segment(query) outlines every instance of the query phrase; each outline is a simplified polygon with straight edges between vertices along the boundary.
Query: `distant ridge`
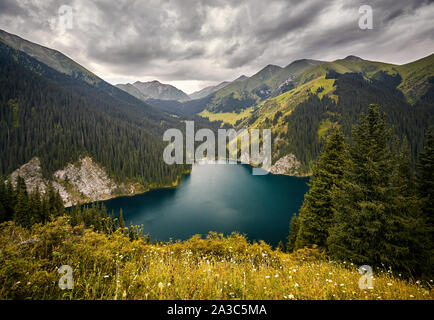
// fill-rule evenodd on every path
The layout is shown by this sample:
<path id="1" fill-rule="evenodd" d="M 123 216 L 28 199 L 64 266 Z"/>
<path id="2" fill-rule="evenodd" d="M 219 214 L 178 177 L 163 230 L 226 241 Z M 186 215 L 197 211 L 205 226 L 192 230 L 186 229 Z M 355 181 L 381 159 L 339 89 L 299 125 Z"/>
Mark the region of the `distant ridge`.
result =
<path id="1" fill-rule="evenodd" d="M 186 93 L 179 89 L 171 85 L 162 83 L 156 80 L 147 82 L 143 82 L 137 81 L 132 84 L 117 84 L 116 86 L 121 89 L 140 99 L 145 101 L 149 99 L 167 100 L 184 101 L 190 100 L 190 97 Z"/>

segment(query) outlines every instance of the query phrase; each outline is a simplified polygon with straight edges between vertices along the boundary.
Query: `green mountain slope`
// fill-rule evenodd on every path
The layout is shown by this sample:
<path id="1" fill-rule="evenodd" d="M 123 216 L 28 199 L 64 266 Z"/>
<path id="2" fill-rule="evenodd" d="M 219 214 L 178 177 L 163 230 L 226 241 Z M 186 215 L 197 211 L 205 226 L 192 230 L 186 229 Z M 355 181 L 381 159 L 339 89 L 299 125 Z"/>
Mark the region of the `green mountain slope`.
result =
<path id="1" fill-rule="evenodd" d="M 332 62 L 323 63 L 299 73 L 292 78 L 294 88 L 280 95 L 266 99 L 258 104 L 254 113 L 247 119 L 238 124 L 238 127 L 263 128 L 272 128 L 274 137 L 273 156 L 276 160 L 290 153 L 295 154 L 302 164 L 301 173 L 308 173 L 321 148 L 324 137 L 332 126 L 340 126 L 348 136 L 357 116 L 371 104 L 378 104 L 387 114 L 398 135 L 409 140 L 414 155 L 421 150 L 425 129 L 434 122 L 434 86 L 433 55 L 414 62 L 400 66 L 376 62 L 366 61 L 356 57 L 350 57 Z"/>

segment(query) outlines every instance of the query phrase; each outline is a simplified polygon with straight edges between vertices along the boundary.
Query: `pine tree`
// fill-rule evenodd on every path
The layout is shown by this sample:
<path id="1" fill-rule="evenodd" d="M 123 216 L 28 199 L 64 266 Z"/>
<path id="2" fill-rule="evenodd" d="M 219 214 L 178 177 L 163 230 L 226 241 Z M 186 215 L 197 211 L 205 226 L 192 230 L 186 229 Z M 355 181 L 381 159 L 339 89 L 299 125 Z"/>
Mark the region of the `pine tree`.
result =
<path id="1" fill-rule="evenodd" d="M 121 207 L 120 211 L 119 222 L 119 227 L 123 232 L 125 228 L 125 222 L 123 216 L 123 211 Z"/>
<path id="2" fill-rule="evenodd" d="M 287 238 L 287 244 L 286 248 L 287 252 L 291 252 L 294 251 L 295 247 L 295 244 L 299 228 L 299 219 L 297 215 L 298 214 L 293 214 L 293 215 L 290 222 L 290 230 L 289 235 Z"/>
<path id="3" fill-rule="evenodd" d="M 423 215 L 423 219 L 426 225 L 427 239 L 425 249 L 429 258 L 426 264 L 431 277 L 434 269 L 434 127 L 431 126 L 427 131 L 425 144 L 423 152 L 419 154 L 417 166 L 418 172 L 416 180 L 416 184 Z"/>
<path id="4" fill-rule="evenodd" d="M 14 209 L 14 221 L 18 224 L 24 227 L 30 227 L 32 223 L 29 203 L 29 199 L 24 179 L 18 175 L 17 181 L 17 185 L 16 189 L 17 197 L 16 203 Z"/>
<path id="5" fill-rule="evenodd" d="M 285 248 L 283 242 L 281 241 L 280 240 L 277 247 L 277 251 L 278 250 L 281 252 L 285 252 Z"/>
<path id="6" fill-rule="evenodd" d="M 426 262 L 429 257 L 425 248 L 428 240 L 427 232 L 419 200 L 416 193 L 415 180 L 413 166 L 410 155 L 410 149 L 406 139 L 405 139 L 400 150 L 396 150 L 395 167 L 392 173 L 392 186 L 394 189 L 394 195 L 390 214 L 386 221 L 385 238 L 385 251 L 383 255 L 383 262 L 394 269 L 409 275 L 419 276 L 429 270 Z"/>
<path id="7" fill-rule="evenodd" d="M 434 127 L 431 126 L 428 130 L 426 136 L 426 140 L 424 150 L 419 156 L 417 167 L 418 168 L 417 181 L 417 187 L 420 198 L 421 198 L 423 211 L 426 217 L 428 229 L 429 229 L 431 239 L 431 243 L 434 243 Z"/>
<path id="8" fill-rule="evenodd" d="M 31 224 L 38 223 L 44 223 L 46 222 L 42 214 L 42 206 L 39 189 L 37 186 L 36 189 L 30 194 L 29 201 Z"/>
<path id="9" fill-rule="evenodd" d="M 5 208 L 7 201 L 6 185 L 5 184 L 2 176 L 0 176 L 0 223 L 6 221 L 6 210 Z"/>
<path id="10" fill-rule="evenodd" d="M 330 133 L 323 151 L 320 156 L 314 168 L 312 177 L 309 184 L 310 188 L 308 193 L 305 196 L 304 202 L 300 210 L 298 231 L 295 243 L 295 248 L 310 247 L 315 244 L 321 247 L 325 248 L 329 232 L 333 219 L 333 204 L 331 192 L 342 177 L 344 164 L 346 155 L 346 146 L 344 142 L 345 138 L 338 128 L 334 128 Z"/>
<path id="11" fill-rule="evenodd" d="M 371 105 L 366 116 L 362 114 L 358 123 L 354 126 L 352 138 L 353 143 L 349 151 L 349 160 L 346 164 L 342 180 L 332 194 L 334 218 L 333 225 L 330 229 L 330 235 L 328 239 L 328 249 L 331 257 L 337 260 L 350 260 L 357 264 L 381 265 L 383 261 L 390 260 L 384 256 L 385 250 L 387 220 L 392 214 L 394 193 L 391 184 L 391 174 L 393 170 L 393 155 L 389 147 L 392 134 L 386 125 L 385 115 L 380 113 L 379 108 Z"/>

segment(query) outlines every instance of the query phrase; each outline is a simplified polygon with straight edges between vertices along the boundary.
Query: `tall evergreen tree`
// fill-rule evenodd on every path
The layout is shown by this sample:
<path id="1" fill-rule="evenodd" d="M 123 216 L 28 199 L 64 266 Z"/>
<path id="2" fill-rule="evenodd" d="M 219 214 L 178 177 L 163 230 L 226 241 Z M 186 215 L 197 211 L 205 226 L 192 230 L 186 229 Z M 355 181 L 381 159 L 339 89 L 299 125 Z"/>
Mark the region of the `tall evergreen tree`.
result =
<path id="1" fill-rule="evenodd" d="M 426 236 L 422 218 L 415 193 L 414 180 L 409 148 L 405 140 L 400 151 L 392 147 L 392 132 L 386 125 L 385 115 L 381 114 L 378 107 L 370 106 L 367 115 L 362 115 L 358 123 L 353 130 L 353 144 L 350 148 L 349 159 L 345 168 L 343 178 L 333 193 L 334 207 L 334 222 L 328 239 L 329 251 L 333 258 L 339 260 L 350 260 L 358 264 L 368 264 L 374 266 L 386 266 L 409 274 L 423 274 L 427 256 L 424 247 Z"/>
<path id="2" fill-rule="evenodd" d="M 358 123 L 354 126 L 352 138 L 353 142 L 349 151 L 349 160 L 344 170 L 343 178 L 334 192 L 332 198 L 334 205 L 333 209 L 335 218 L 328 240 L 328 249 L 333 258 L 339 260 L 350 260 L 358 264 L 380 265 L 384 261 L 386 221 L 391 216 L 393 197 L 393 189 L 391 185 L 391 172 L 393 172 L 393 154 L 389 147 L 392 134 L 386 125 L 385 115 L 380 113 L 379 108 L 371 105 L 366 116 L 362 114 Z"/>
<path id="3" fill-rule="evenodd" d="M 32 223 L 30 209 L 29 201 L 29 197 L 26 189 L 26 185 L 24 179 L 18 175 L 16 191 L 17 195 L 16 202 L 14 209 L 14 216 L 13 218 L 16 223 L 24 227 L 30 227 Z"/>
<path id="4" fill-rule="evenodd" d="M 426 250 L 428 237 L 424 219 L 419 200 L 416 192 L 414 171 L 409 147 L 406 139 L 404 139 L 401 150 L 397 150 L 395 160 L 395 166 L 394 170 L 391 174 L 392 178 L 392 186 L 394 189 L 394 195 L 392 204 L 392 209 L 386 221 L 385 240 L 385 249 L 383 261 L 393 268 L 403 272 L 408 275 L 420 275 L 429 271 L 428 266 L 426 262 L 429 257 Z"/>
<path id="5" fill-rule="evenodd" d="M 420 201 L 428 235 L 427 237 L 426 250 L 429 257 L 427 264 L 427 268 L 432 275 L 434 268 L 434 128 L 432 125 L 427 132 L 424 150 L 419 156 L 417 165 L 418 171 L 416 182 L 418 194 Z"/>
<path id="6" fill-rule="evenodd" d="M 296 215 L 298 214 L 293 214 L 293 215 L 290 222 L 289 235 L 287 238 L 287 243 L 286 250 L 287 252 L 291 252 L 295 250 L 295 244 L 299 228 L 299 217 Z"/>
<path id="7" fill-rule="evenodd" d="M 328 138 L 323 151 L 320 156 L 314 168 L 312 177 L 309 184 L 310 188 L 308 193 L 305 195 L 305 199 L 300 211 L 298 232 L 295 243 L 295 248 L 310 247 L 315 244 L 325 249 L 330 229 L 333 219 L 333 208 L 332 191 L 334 187 L 342 178 L 346 153 L 345 137 L 338 128 L 333 128 Z"/>
<path id="8" fill-rule="evenodd" d="M 121 207 L 120 211 L 119 222 L 119 227 L 123 232 L 125 228 L 125 222 L 123 216 L 123 211 Z"/>
<path id="9" fill-rule="evenodd" d="M 427 131 L 424 151 L 419 156 L 417 167 L 418 168 L 417 183 L 418 192 L 422 202 L 423 211 L 426 216 L 428 226 L 431 238 L 431 243 L 434 243 L 434 128 L 432 125 Z"/>

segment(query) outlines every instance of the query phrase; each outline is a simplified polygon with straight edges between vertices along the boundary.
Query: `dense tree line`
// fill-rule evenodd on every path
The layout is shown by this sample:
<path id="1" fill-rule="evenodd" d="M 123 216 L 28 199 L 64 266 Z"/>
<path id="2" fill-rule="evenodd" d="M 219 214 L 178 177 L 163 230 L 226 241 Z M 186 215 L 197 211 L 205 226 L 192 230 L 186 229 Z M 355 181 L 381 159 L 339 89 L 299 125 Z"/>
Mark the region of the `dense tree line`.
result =
<path id="1" fill-rule="evenodd" d="M 434 265 L 432 259 L 433 246 L 434 152 L 434 133 L 432 127 L 427 134 L 424 151 L 419 154 L 417 175 L 414 170 L 410 149 L 406 140 L 401 142 L 387 124 L 385 115 L 378 107 L 371 105 L 366 115 L 362 114 L 351 135 L 350 144 L 347 144 L 341 130 L 336 127 L 329 135 L 324 148 L 314 168 L 309 190 L 299 214 L 292 218 L 287 249 L 292 250 L 315 245 L 325 249 L 332 259 L 389 268 L 411 276 L 432 275 Z"/>
<path id="2" fill-rule="evenodd" d="M 408 103 L 402 93 L 396 87 L 400 82 L 396 77 L 384 75 L 380 72 L 373 80 L 365 80 L 361 74 L 349 73 L 344 74 L 330 73 L 327 77 L 335 79 L 336 90 L 333 94 L 338 97 L 337 101 L 327 96 L 323 96 L 321 100 L 317 95 L 311 94 L 307 100 L 299 104 L 290 115 L 285 117 L 284 124 L 288 128 L 280 133 L 280 137 L 285 143 L 278 145 L 278 158 L 289 153 L 294 153 L 302 165 L 302 170 L 306 172 L 311 171 L 325 143 L 324 139 L 318 139 L 318 129 L 323 120 L 327 120 L 338 125 L 346 136 L 350 136 L 352 128 L 361 113 L 367 111 L 367 107 L 371 104 L 381 105 L 383 111 L 387 113 L 387 121 L 389 125 L 393 125 L 397 136 L 402 140 L 406 138 L 410 147 L 412 160 L 416 158 L 417 154 L 421 152 L 423 148 L 422 142 L 426 130 L 434 121 L 434 101 L 429 97 L 432 97 L 431 88 L 414 106 Z"/>
<path id="3" fill-rule="evenodd" d="M 60 216 L 67 216 L 71 226 L 82 226 L 100 232 L 107 234 L 111 234 L 120 229 L 133 240 L 144 238 L 147 242 L 151 242 L 149 235 L 143 235 L 143 227 L 130 224 L 128 228 L 126 227 L 122 212 L 119 217 L 115 217 L 113 212 L 108 213 L 106 207 L 102 204 L 97 203 L 65 209 L 63 202 L 58 192 L 50 185 L 44 194 L 36 187 L 32 192 L 28 192 L 24 179 L 18 176 L 15 186 L 8 180 L 4 183 L 0 183 L 0 223 L 7 221 L 13 221 L 22 227 L 29 228 L 36 224 L 44 224 L 51 221 Z"/>
<path id="4" fill-rule="evenodd" d="M 150 185 L 167 185 L 174 181 L 188 168 L 182 165 L 167 166 L 163 161 L 162 154 L 165 144 L 162 140 L 162 134 L 166 128 L 178 126 L 182 127 L 180 122 L 139 101 L 118 89 L 113 89 L 107 84 L 102 83 L 94 86 L 60 73 L 24 54 L 0 43 L 0 174 L 7 175 L 37 155 L 40 159 L 44 175 L 47 177 L 55 171 L 64 167 L 67 163 L 76 161 L 80 156 L 88 155 L 103 166 L 116 181 L 137 181 L 146 187 Z"/>

